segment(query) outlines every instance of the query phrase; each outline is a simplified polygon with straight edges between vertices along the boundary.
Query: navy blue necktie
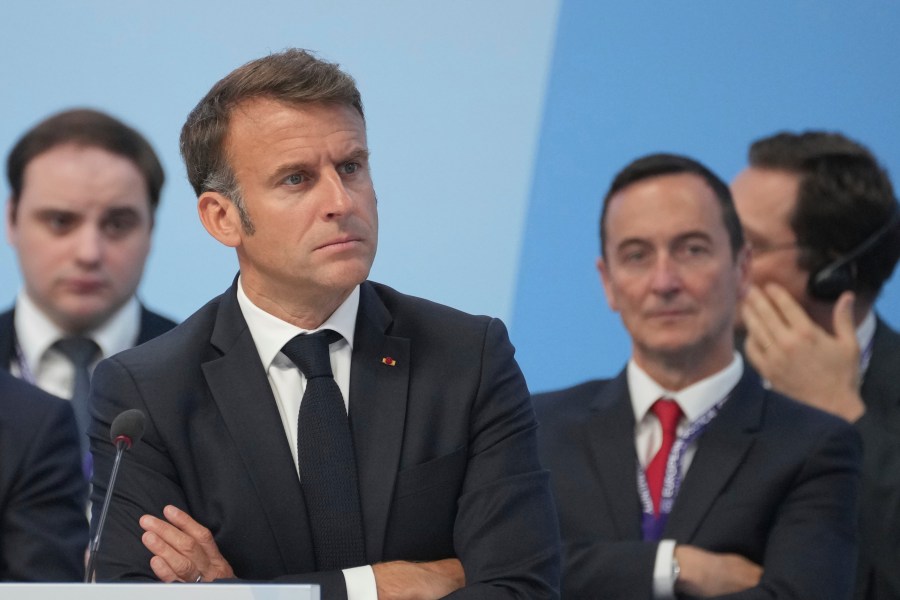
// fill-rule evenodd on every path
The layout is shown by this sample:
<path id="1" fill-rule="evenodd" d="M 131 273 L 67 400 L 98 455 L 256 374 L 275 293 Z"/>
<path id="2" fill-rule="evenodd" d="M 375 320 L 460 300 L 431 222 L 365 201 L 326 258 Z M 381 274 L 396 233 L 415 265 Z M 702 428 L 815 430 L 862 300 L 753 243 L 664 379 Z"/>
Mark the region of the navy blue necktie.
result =
<path id="1" fill-rule="evenodd" d="M 88 454 L 89 450 L 87 431 L 90 421 L 89 401 L 90 389 L 90 378 L 89 367 L 100 351 L 99 347 L 93 340 L 83 337 L 69 337 L 58 340 L 54 345 L 72 364 L 74 369 L 74 383 L 71 401 L 75 415 L 79 433 L 79 439 L 83 459 Z"/>
<path id="2" fill-rule="evenodd" d="M 312 334 L 302 334 L 294 337 L 281 350 L 300 370 L 308 380 L 299 411 L 297 448 L 300 477 L 312 532 L 318 571 L 349 568 L 366 564 L 364 540 L 355 457 L 348 417 L 340 390 L 333 377 L 328 345 L 343 338 L 339 334 L 329 329 Z"/>

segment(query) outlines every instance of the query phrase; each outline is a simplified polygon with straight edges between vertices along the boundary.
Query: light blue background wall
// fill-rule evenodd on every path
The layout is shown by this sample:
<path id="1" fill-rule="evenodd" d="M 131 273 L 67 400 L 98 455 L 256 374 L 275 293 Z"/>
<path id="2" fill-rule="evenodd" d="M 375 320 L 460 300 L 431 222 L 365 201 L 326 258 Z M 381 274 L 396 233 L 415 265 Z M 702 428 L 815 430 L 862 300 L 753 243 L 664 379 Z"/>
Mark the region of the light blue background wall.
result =
<path id="1" fill-rule="evenodd" d="M 900 184 L 900 56 L 897 43 L 900 2 L 841 2 L 761 0 L 750 2 L 695 0 L 688 2 L 581 2 L 566 0 L 562 5 L 524 238 L 512 332 L 531 389 L 544 390 L 619 371 L 630 353 L 630 345 L 617 316 L 608 310 L 594 265 L 598 250 L 598 221 L 600 202 L 614 173 L 635 157 L 655 151 L 673 151 L 698 157 L 729 181 L 744 165 L 746 147 L 752 139 L 783 129 L 821 128 L 842 130 L 871 146 Z M 888 321 L 900 324 L 900 286 L 895 276 L 879 302 Z"/>
<path id="2" fill-rule="evenodd" d="M 115 0 L 8 2 L 0 19 L 0 151 L 4 157 L 23 131 L 52 112 L 74 105 L 90 105 L 109 111 L 145 132 L 161 155 L 169 180 L 164 190 L 153 250 L 140 293 L 148 305 L 182 319 L 229 285 L 237 267 L 233 251 L 217 244 L 201 227 L 177 148 L 178 133 L 189 111 L 217 79 L 248 60 L 293 45 L 317 50 L 324 58 L 341 63 L 357 80 L 365 103 L 376 189 L 380 202 L 381 242 L 372 277 L 413 294 L 423 295 L 474 312 L 510 317 L 534 153 L 556 26 L 558 2 L 540 0 L 466 0 L 447 2 L 345 0 L 341 2 L 290 0 L 243 2 L 208 0 L 134 2 Z M 17 264 L 7 244 L 0 251 L 0 307 L 11 303 L 19 283 Z M 4 200 L 9 191 L 4 177 L 0 190 Z"/>
<path id="3" fill-rule="evenodd" d="M 900 57 L 895 40 L 900 24 L 900 3 L 886 0 L 858 3 L 765 0 L 749 3 L 696 0 L 689 2 L 613 2 L 530 0 L 340 2 L 284 0 L 239 4 L 208 0 L 136 2 L 50 0 L 6 5 L 0 25 L 0 149 L 4 156 L 21 133 L 48 113 L 78 104 L 105 109 L 144 131 L 160 153 L 169 177 L 141 295 L 149 305 L 182 319 L 229 283 L 237 266 L 232 251 L 218 245 L 201 228 L 177 150 L 177 135 L 186 114 L 216 80 L 245 61 L 291 45 L 315 49 L 357 76 L 366 106 L 381 221 L 381 243 L 372 278 L 474 312 L 498 315 L 508 322 L 531 388 L 540 390 L 618 371 L 630 349 L 617 317 L 608 311 L 592 264 L 597 253 L 596 222 L 601 198 L 612 174 L 635 156 L 660 149 L 693 154 L 730 179 L 743 165 L 745 148 L 752 139 L 782 128 L 840 128 L 870 145 L 896 177 L 900 177 Z M 14 256 L 6 244 L 0 246 L 0 307 L 11 302 L 20 283 Z M 889 321 L 899 323 L 900 287 L 895 277 L 880 303 Z"/>

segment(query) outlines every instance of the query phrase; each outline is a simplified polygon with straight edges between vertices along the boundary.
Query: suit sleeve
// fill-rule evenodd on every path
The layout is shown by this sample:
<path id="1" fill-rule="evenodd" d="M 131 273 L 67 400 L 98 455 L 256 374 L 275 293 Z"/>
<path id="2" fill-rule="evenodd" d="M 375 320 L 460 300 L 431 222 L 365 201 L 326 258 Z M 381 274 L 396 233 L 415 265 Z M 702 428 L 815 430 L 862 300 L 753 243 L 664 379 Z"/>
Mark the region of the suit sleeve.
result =
<path id="1" fill-rule="evenodd" d="M 855 425 L 863 440 L 863 458 L 861 504 L 861 557 L 858 587 L 867 590 L 866 597 L 900 598 L 900 407 L 894 411 L 884 411 L 881 415 L 870 409 Z M 894 399 L 893 395 L 885 395 L 884 400 Z"/>
<path id="2" fill-rule="evenodd" d="M 150 566 L 151 554 L 140 541 L 143 531 L 139 524 L 140 517 L 147 513 L 164 519 L 161 511 L 168 503 L 186 510 L 189 504 L 163 435 L 130 372 L 113 358 L 100 362 L 92 377 L 92 400 L 93 416 L 90 434 L 94 460 L 92 532 L 96 529 L 100 508 L 109 485 L 109 480 L 116 452 L 107 436 L 113 419 L 124 410 L 136 408 L 146 414 L 145 431 L 141 441 L 125 454 L 119 471 L 102 538 L 101 550 L 96 560 L 98 581 L 158 581 Z M 285 575 L 271 580 L 283 583 L 317 584 L 321 586 L 323 600 L 346 600 L 346 587 L 341 570 L 324 572 Z M 185 447 L 180 450 L 189 453 L 192 449 Z M 234 581 L 241 584 L 249 581 Z"/>
<path id="3" fill-rule="evenodd" d="M 549 486 L 548 473 L 541 469 L 537 455 L 536 422 L 524 378 L 514 358 L 514 352 L 503 323 L 492 319 L 487 327 L 481 365 L 482 370 L 471 419 L 468 464 L 454 529 L 454 547 L 465 571 L 467 586 L 449 597 L 456 598 L 554 598 L 558 596 L 559 574 L 558 528 Z"/>
<path id="4" fill-rule="evenodd" d="M 587 392 L 579 392 L 570 397 L 562 398 L 558 394 L 541 396 L 535 403 L 541 428 L 539 439 L 541 455 L 545 465 L 551 469 L 551 477 L 561 529 L 562 581 L 561 597 L 566 598 L 585 598 L 600 597 L 611 600 L 651 600 L 653 596 L 653 575 L 658 543 L 640 540 L 638 513 L 641 509 L 635 492 L 634 523 L 629 523 L 616 518 L 594 469 L 595 456 L 585 452 L 584 435 L 598 435 L 594 430 L 587 434 L 582 426 L 584 422 L 579 400 L 584 394 L 595 395 L 594 388 Z M 630 466 L 621 472 L 634 473 L 632 435 L 627 433 L 628 453 L 611 453 L 603 460 L 625 462 Z M 637 487 L 632 479 L 617 480 L 615 491 L 616 500 L 621 500 L 627 486 Z"/>
<path id="5" fill-rule="evenodd" d="M 27 581 L 82 581 L 84 572 L 84 559 L 88 541 L 86 510 L 87 484 L 82 473 L 78 435 L 72 410 L 68 403 L 56 402 L 38 405 L 43 412 L 32 430 L 28 421 L 15 424 L 28 429 L 20 437 L 24 440 L 21 464 L 11 465 L 7 457 L 3 458 L 3 469 L 11 469 L 15 474 L 10 482 L 8 497 L 3 500 L 0 528 L 0 579 Z M 28 402 L 32 399 L 26 396 L 16 400 Z"/>
<path id="6" fill-rule="evenodd" d="M 109 439 L 109 430 L 112 422 L 123 410 L 138 409 L 146 416 L 144 434 L 141 440 L 123 455 L 102 536 L 100 551 L 96 558 L 96 577 L 98 581 L 156 580 L 149 563 L 151 556 L 141 542 L 142 530 L 137 522 L 143 514 L 151 514 L 162 518 L 162 509 L 167 503 L 186 509 L 187 503 L 179 483 L 179 479 L 150 412 L 130 375 L 115 359 L 107 359 L 98 365 L 92 377 L 92 421 L 89 432 L 94 460 L 91 531 L 95 535 L 101 508 L 108 489 L 116 451 Z"/>
<path id="7" fill-rule="evenodd" d="M 780 504 L 769 531 L 762 564 L 764 573 L 759 585 L 746 591 L 720 597 L 729 600 L 768 600 L 798 598 L 815 598 L 819 600 L 847 600 L 851 594 L 856 553 L 856 527 L 859 455 L 859 439 L 850 428 L 842 426 L 824 433 L 819 443 L 799 470 L 789 493 Z M 627 600 L 651 599 L 656 543 L 637 541 L 601 541 L 579 538 L 577 533 L 564 531 L 563 560 L 565 573 L 563 597 L 591 597 L 602 589 L 604 598 Z"/>
<path id="8" fill-rule="evenodd" d="M 801 598 L 814 598 L 824 600 L 845 600 L 851 597 L 854 581 L 857 552 L 857 532 L 859 473 L 861 446 L 858 434 L 844 423 L 821 432 L 818 445 L 814 448 L 798 473 L 789 495 L 783 500 L 770 531 L 762 565 L 764 572 L 759 585 L 751 590 L 721 597 L 730 600 L 755 600 Z"/>
<path id="9" fill-rule="evenodd" d="M 765 572 L 758 587 L 725 597 L 734 600 L 790 598 L 849 599 L 856 551 L 856 523 L 860 449 L 858 437 L 848 425 L 833 417 L 790 410 L 778 413 L 773 419 L 784 418 L 787 426 L 773 430 L 771 439 L 756 439 L 755 448 L 732 477 L 727 495 L 722 495 L 702 517 L 704 527 L 682 535 L 681 543 L 692 543 L 709 551 L 741 554 L 762 566 Z M 611 509 L 603 503 L 610 500 L 598 486 L 592 465 L 596 456 L 575 451 L 584 443 L 575 436 L 596 434 L 574 425 L 584 423 L 579 402 L 571 402 L 568 411 L 558 395 L 550 395 L 537 401 L 541 423 L 547 429 L 541 439 L 544 459 L 551 461 L 563 536 L 563 597 L 597 597 L 625 600 L 650 600 L 653 596 L 653 572 L 658 543 L 641 541 L 637 524 L 610 520 Z M 570 394 L 573 398 L 598 393 L 593 389 Z M 721 443 L 730 444 L 731 438 L 721 435 Z M 688 477 L 698 469 L 696 458 Z M 622 486 L 634 486 L 633 481 L 622 481 Z M 641 509 L 635 500 L 635 515 Z"/>

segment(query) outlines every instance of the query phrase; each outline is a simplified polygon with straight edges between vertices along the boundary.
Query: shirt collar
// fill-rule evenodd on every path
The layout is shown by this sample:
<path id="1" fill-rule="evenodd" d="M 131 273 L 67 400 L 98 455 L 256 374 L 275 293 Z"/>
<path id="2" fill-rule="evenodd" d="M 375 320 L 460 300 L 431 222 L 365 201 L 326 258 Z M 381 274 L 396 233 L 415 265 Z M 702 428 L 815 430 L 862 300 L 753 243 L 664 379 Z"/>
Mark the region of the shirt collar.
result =
<path id="1" fill-rule="evenodd" d="M 268 369 L 286 343 L 300 333 L 308 333 L 326 329 L 331 329 L 341 334 L 352 350 L 356 320 L 359 305 L 360 289 L 358 284 L 345 300 L 318 328 L 311 330 L 303 329 L 280 319 L 260 308 L 251 301 L 244 291 L 240 277 L 238 280 L 237 297 L 240 308 L 246 321 L 264 368 Z"/>
<path id="2" fill-rule="evenodd" d="M 17 342 L 28 365 L 37 365 L 49 347 L 59 340 L 69 335 L 45 315 L 23 288 L 18 295 L 15 308 L 14 324 Z M 140 325 L 140 303 L 133 295 L 129 300 L 98 328 L 86 332 L 82 335 L 95 341 L 101 349 L 101 355 L 105 358 L 134 346 L 138 338 Z"/>
<path id="3" fill-rule="evenodd" d="M 739 353 L 735 352 L 731 363 L 724 369 L 677 392 L 666 390 L 650 377 L 633 359 L 629 360 L 626 373 L 636 423 L 640 423 L 647 414 L 654 402 L 662 397 L 676 399 L 689 422 L 693 422 L 728 395 L 742 377 L 744 368 L 742 358 Z"/>
<path id="4" fill-rule="evenodd" d="M 870 310 L 866 315 L 856 331 L 857 340 L 860 348 L 863 349 L 867 348 L 871 343 L 875 333 L 876 325 L 876 319 L 874 311 Z"/>
<path id="5" fill-rule="evenodd" d="M 860 351 L 860 378 L 864 377 L 869 365 L 872 355 L 873 343 L 877 322 L 874 311 L 870 310 L 856 330 L 856 335 Z"/>

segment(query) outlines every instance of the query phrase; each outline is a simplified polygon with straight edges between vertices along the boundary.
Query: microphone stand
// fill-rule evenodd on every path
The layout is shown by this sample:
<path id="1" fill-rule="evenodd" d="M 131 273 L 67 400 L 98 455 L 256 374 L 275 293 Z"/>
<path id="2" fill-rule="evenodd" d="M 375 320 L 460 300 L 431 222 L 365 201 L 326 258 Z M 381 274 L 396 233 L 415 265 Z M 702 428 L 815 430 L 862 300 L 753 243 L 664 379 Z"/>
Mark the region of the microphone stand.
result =
<path id="1" fill-rule="evenodd" d="M 101 535 L 104 527 L 111 499 L 122 457 L 125 450 L 131 447 L 131 440 L 128 436 L 120 435 L 115 440 L 117 450 L 114 465 L 111 474 L 109 484 L 98 523 L 96 534 L 90 544 L 89 551 L 89 558 L 85 574 L 84 583 L 91 583 L 93 576 L 95 558 L 100 546 Z"/>

